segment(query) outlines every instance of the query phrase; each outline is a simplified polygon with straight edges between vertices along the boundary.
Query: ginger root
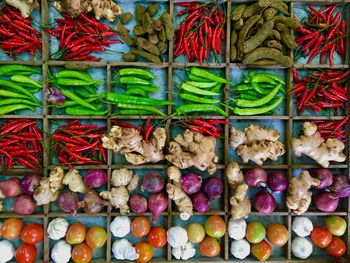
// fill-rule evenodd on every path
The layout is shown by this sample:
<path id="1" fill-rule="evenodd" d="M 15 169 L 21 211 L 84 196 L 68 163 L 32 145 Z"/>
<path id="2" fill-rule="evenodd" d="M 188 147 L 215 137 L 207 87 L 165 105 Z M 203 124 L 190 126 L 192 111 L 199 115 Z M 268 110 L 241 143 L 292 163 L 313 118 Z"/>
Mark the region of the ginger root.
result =
<path id="1" fill-rule="evenodd" d="M 292 210 L 293 214 L 300 215 L 306 212 L 311 202 L 312 192 L 308 190 L 313 186 L 317 186 L 320 184 L 320 180 L 312 177 L 311 176 L 308 171 L 302 171 L 299 176 L 299 178 L 292 178 L 289 183 L 287 196 L 286 201 L 287 207 Z"/>
<path id="2" fill-rule="evenodd" d="M 133 173 L 131 170 L 124 168 L 120 168 L 122 169 L 117 169 L 112 172 L 111 184 L 116 187 L 121 186 L 127 186 L 131 180 Z"/>
<path id="3" fill-rule="evenodd" d="M 71 16 L 74 17 L 78 16 L 82 13 L 86 13 L 91 11 L 92 9 L 91 5 L 89 0 L 60 0 L 54 2 L 54 6 L 58 11 L 62 12 L 67 13 Z"/>
<path id="4" fill-rule="evenodd" d="M 226 168 L 226 169 L 225 173 L 228 180 L 229 185 L 233 188 L 235 188 L 239 185 L 243 183 L 244 183 L 244 176 L 242 172 L 239 167 L 238 163 L 231 161 Z"/>
<path id="5" fill-rule="evenodd" d="M 91 3 L 91 8 L 93 9 L 95 16 L 96 19 L 99 20 L 103 17 L 107 19 L 108 21 L 113 22 L 115 21 L 116 16 L 120 15 L 122 12 L 122 10 L 114 1 L 110 0 L 92 0 Z"/>
<path id="6" fill-rule="evenodd" d="M 133 174 L 131 179 L 128 185 L 127 184 L 127 188 L 128 192 L 132 192 L 132 191 L 136 190 L 137 187 L 140 179 L 140 175 L 136 174 Z"/>
<path id="7" fill-rule="evenodd" d="M 175 202 L 180 213 L 180 218 L 183 220 L 188 220 L 193 214 L 193 207 L 192 202 L 188 195 L 179 187 L 172 184 L 168 183 L 166 187 L 166 190 L 168 194 L 168 197 Z"/>
<path id="8" fill-rule="evenodd" d="M 182 177 L 181 172 L 179 168 L 175 166 L 169 166 L 167 169 L 167 174 L 169 179 L 172 180 L 173 185 L 174 185 L 181 188 L 181 181 Z"/>
<path id="9" fill-rule="evenodd" d="M 303 131 L 304 135 L 302 135 L 298 138 L 292 138 L 292 148 L 296 156 L 300 158 L 303 153 L 309 157 L 325 168 L 328 168 L 330 164 L 330 161 L 343 162 L 346 160 L 346 156 L 343 152 L 345 148 L 344 143 L 339 140 L 335 139 L 327 139 L 325 142 L 324 140 L 319 132 L 317 132 L 317 126 L 314 124 L 309 122 L 305 122 L 303 126 Z"/>
<path id="10" fill-rule="evenodd" d="M 164 149 L 166 138 L 166 132 L 164 128 L 158 128 L 153 132 L 153 136 L 152 140 L 148 143 L 145 141 L 137 129 L 131 128 L 124 128 L 117 126 L 113 126 L 108 135 L 103 135 L 102 137 L 103 147 L 109 149 L 113 150 L 115 152 L 119 152 L 124 155 L 127 161 L 134 165 L 140 165 L 146 163 L 156 163 L 164 159 L 163 149 Z"/>
<path id="11" fill-rule="evenodd" d="M 73 192 L 81 193 L 85 193 L 89 190 L 88 189 L 85 185 L 82 176 L 80 176 L 79 171 L 75 169 L 71 169 L 64 177 L 63 182 L 64 185 L 68 185 L 69 189 Z"/>
<path id="12" fill-rule="evenodd" d="M 51 169 L 49 177 L 50 187 L 50 188 L 52 192 L 56 192 L 62 189 L 63 185 L 62 180 L 63 182 L 64 175 L 64 171 L 62 167 L 57 166 L 52 169 Z"/>
<path id="13" fill-rule="evenodd" d="M 111 191 L 104 191 L 100 193 L 100 197 L 105 200 L 108 200 L 111 204 L 111 205 L 117 209 L 120 209 L 120 212 L 122 215 L 127 214 L 130 212 L 129 206 L 128 205 L 129 195 L 128 191 L 125 186 L 120 186 L 118 187 L 112 188 Z"/>
<path id="14" fill-rule="evenodd" d="M 3 201 L 0 200 L 0 212 L 4 211 L 3 210 Z"/>
<path id="15" fill-rule="evenodd" d="M 231 209 L 230 213 L 232 218 L 235 219 L 240 219 L 247 218 L 251 211 L 251 203 L 248 197 L 247 198 L 248 185 L 244 183 L 242 184 L 241 184 L 236 187 L 234 195 L 230 198 Z"/>
<path id="16" fill-rule="evenodd" d="M 183 135 L 180 134 L 175 137 L 174 141 L 170 141 L 169 150 L 170 154 L 166 155 L 165 158 L 174 165 L 181 169 L 185 169 L 194 166 L 202 171 L 208 171 L 208 173 L 213 174 L 215 173 L 217 168 L 216 164 L 219 158 L 215 153 L 216 143 L 216 139 L 211 136 L 204 136 L 203 134 L 191 131 L 192 130 L 186 129 Z"/>
<path id="17" fill-rule="evenodd" d="M 14 7 L 20 11 L 23 18 L 28 18 L 31 14 L 33 10 L 34 9 L 39 7 L 39 4 L 37 0 L 5 0 L 5 2 L 9 5 Z"/>

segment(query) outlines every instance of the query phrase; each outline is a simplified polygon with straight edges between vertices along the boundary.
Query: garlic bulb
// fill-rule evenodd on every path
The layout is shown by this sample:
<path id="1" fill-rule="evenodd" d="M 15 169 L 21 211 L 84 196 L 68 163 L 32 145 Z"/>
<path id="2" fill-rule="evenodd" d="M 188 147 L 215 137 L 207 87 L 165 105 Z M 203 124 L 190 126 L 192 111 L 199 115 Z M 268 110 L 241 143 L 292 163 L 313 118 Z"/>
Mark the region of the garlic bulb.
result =
<path id="1" fill-rule="evenodd" d="M 230 251 L 232 255 L 236 258 L 241 259 L 245 259 L 250 253 L 250 245 L 248 241 L 244 239 L 240 239 L 242 240 L 234 240 L 231 244 Z"/>
<path id="2" fill-rule="evenodd" d="M 59 240 L 54 246 L 51 252 L 51 256 L 52 260 L 56 263 L 67 263 L 69 262 L 71 258 L 71 254 L 72 248 L 70 244 L 69 244 L 64 240 Z"/>
<path id="3" fill-rule="evenodd" d="M 128 234 L 130 233 L 130 229 L 131 223 L 130 218 L 127 216 L 118 216 L 114 218 L 110 225 L 110 230 L 115 237 L 124 237 Z"/>
<path id="4" fill-rule="evenodd" d="M 9 261 L 14 257 L 15 253 L 15 249 L 11 242 L 10 242 L 7 240 L 1 240 L 0 243 L 0 261 L 1 263 L 5 263 Z"/>
<path id="5" fill-rule="evenodd" d="M 240 240 L 244 238 L 246 234 L 246 229 L 247 225 L 244 219 L 235 219 L 231 218 L 228 223 L 228 233 L 230 237 L 236 240 Z"/>
<path id="6" fill-rule="evenodd" d="M 176 227 L 171 227 L 167 232 L 167 238 L 168 242 L 171 246 L 172 247 L 180 247 L 185 246 L 188 240 L 188 235 L 186 229 L 183 228 L 179 226 L 174 226 Z"/>
<path id="7" fill-rule="evenodd" d="M 65 237 L 67 231 L 69 226 L 69 224 L 67 220 L 63 218 L 56 218 L 49 223 L 47 230 L 48 236 L 50 239 L 57 240 L 61 239 L 61 238 Z"/>

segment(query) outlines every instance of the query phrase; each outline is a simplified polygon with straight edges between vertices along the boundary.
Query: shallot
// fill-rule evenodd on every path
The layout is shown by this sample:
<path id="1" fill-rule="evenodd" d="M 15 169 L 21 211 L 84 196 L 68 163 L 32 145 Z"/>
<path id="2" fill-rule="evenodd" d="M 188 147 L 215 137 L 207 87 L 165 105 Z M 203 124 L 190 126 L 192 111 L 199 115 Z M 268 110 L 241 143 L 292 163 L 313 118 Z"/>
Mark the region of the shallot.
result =
<path id="1" fill-rule="evenodd" d="M 256 210 L 263 214 L 269 214 L 273 212 L 275 210 L 276 206 L 276 202 L 273 196 L 269 193 L 264 190 L 262 190 L 256 194 L 252 201 L 254 206 Z"/>
<path id="2" fill-rule="evenodd" d="M 315 178 L 320 180 L 321 181 L 320 185 L 314 187 L 317 189 L 323 189 L 331 185 L 333 181 L 333 176 L 332 172 L 328 169 L 324 168 L 316 168 L 318 169 L 314 169 L 310 170 L 310 175 Z"/>
<path id="3" fill-rule="evenodd" d="M 334 177 L 333 182 L 331 186 L 329 188 L 331 191 L 336 192 L 339 196 L 341 198 L 349 197 L 350 195 L 350 181 L 347 175 L 337 175 L 335 176 Z"/>
<path id="4" fill-rule="evenodd" d="M 36 205 L 34 199 L 30 196 L 24 194 L 17 197 L 13 205 L 13 211 L 18 214 L 21 215 L 28 215 L 32 214 L 35 210 L 36 209 Z"/>
<path id="5" fill-rule="evenodd" d="M 167 209 L 168 205 L 168 200 L 166 195 L 162 192 L 158 193 L 156 193 L 149 196 L 148 199 L 148 207 L 152 214 L 152 218 L 153 222 L 155 222 L 160 214 Z"/>
<path id="6" fill-rule="evenodd" d="M 40 181 L 41 177 L 39 174 L 31 174 L 24 176 L 20 181 L 20 186 L 24 193 L 32 196 L 36 187 L 39 186 Z"/>
<path id="7" fill-rule="evenodd" d="M 143 195 L 139 194 L 133 194 L 129 199 L 129 206 L 131 210 L 132 211 L 139 214 L 139 213 L 143 213 L 147 211 L 147 200 Z"/>
<path id="8" fill-rule="evenodd" d="M 98 193 L 97 192 L 93 190 L 89 190 L 84 196 L 84 200 L 81 202 L 79 202 L 79 206 L 82 207 L 83 207 L 85 213 L 92 214 L 98 213 L 101 212 L 104 207 L 109 205 L 109 202 L 104 200 L 100 198 Z"/>
<path id="9" fill-rule="evenodd" d="M 204 179 L 202 187 L 202 191 L 206 194 L 210 201 L 211 200 L 215 200 L 220 198 L 224 188 L 223 189 L 223 184 L 221 180 L 217 177 L 211 176 Z"/>
<path id="10" fill-rule="evenodd" d="M 107 183 L 108 179 L 108 175 L 107 174 L 104 170 L 100 169 L 95 169 L 97 170 L 89 170 L 84 177 L 84 181 L 85 185 L 89 188 L 97 188 L 103 186 Z"/>
<path id="11" fill-rule="evenodd" d="M 268 186 L 270 190 L 278 192 L 285 192 L 288 187 L 288 181 L 285 175 L 281 172 L 273 172 L 269 174 L 267 181 L 267 186 Z"/>
<path id="12" fill-rule="evenodd" d="M 0 190 L 3 195 L 7 198 L 15 197 L 20 195 L 22 192 L 22 190 L 20 186 L 20 179 L 18 178 L 11 178 L 4 181 L 0 182 Z"/>
<path id="13" fill-rule="evenodd" d="M 210 202 L 207 196 L 202 192 L 198 192 L 192 196 L 192 201 L 193 207 L 196 212 L 198 212 L 202 213 L 208 211 L 210 208 Z"/>
<path id="14" fill-rule="evenodd" d="M 76 214 L 77 211 L 79 207 L 79 197 L 77 193 L 70 191 L 68 191 L 61 194 L 60 195 L 58 199 L 58 205 L 61 210 L 66 213 L 72 213 L 73 215 Z"/>
<path id="15" fill-rule="evenodd" d="M 163 188 L 164 186 L 164 182 L 163 178 L 160 174 L 154 173 L 149 173 L 143 178 L 143 182 L 141 188 L 144 192 L 145 191 L 152 193 L 156 193 L 160 192 Z"/>
<path id="16" fill-rule="evenodd" d="M 198 192 L 199 191 L 200 191 L 202 184 L 202 178 L 198 175 L 194 173 L 191 173 L 187 174 L 182 177 L 181 184 L 182 189 L 188 194 L 193 194 Z"/>
<path id="17" fill-rule="evenodd" d="M 267 174 L 264 169 L 260 168 L 249 169 L 244 175 L 244 178 L 246 182 L 249 187 L 256 187 L 265 186 L 267 181 Z"/>
<path id="18" fill-rule="evenodd" d="M 315 195 L 314 196 L 313 201 L 317 209 L 318 209 L 324 212 L 333 212 L 337 209 L 339 202 L 339 196 L 337 193 L 327 192 L 321 192 Z"/>

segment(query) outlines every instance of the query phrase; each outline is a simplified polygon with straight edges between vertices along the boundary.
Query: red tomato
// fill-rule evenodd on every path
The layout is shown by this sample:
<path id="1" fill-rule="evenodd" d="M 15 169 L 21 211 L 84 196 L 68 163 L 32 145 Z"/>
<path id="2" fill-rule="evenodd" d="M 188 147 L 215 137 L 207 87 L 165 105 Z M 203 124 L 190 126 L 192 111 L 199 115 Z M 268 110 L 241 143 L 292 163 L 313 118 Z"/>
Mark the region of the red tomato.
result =
<path id="1" fill-rule="evenodd" d="M 138 216 L 134 218 L 131 223 L 131 232 L 134 236 L 138 238 L 142 238 L 146 236 L 149 232 L 151 228 L 151 226 L 148 218 L 144 216 Z"/>
<path id="2" fill-rule="evenodd" d="M 316 246 L 320 248 L 324 248 L 328 246 L 331 242 L 332 241 L 332 237 L 331 233 L 327 230 L 323 228 L 315 226 L 313 230 L 310 235 L 311 239 L 315 245 Z"/>
<path id="3" fill-rule="evenodd" d="M 212 237 L 206 236 L 203 240 L 199 245 L 199 249 L 201 254 L 207 257 L 214 257 L 220 254 L 220 245 L 216 239 Z"/>
<path id="4" fill-rule="evenodd" d="M 87 232 L 86 237 L 86 242 L 89 247 L 93 249 L 99 248 L 103 247 L 106 242 L 107 238 L 107 234 L 105 230 L 105 229 L 99 226 L 93 226 L 95 227 L 91 227 Z"/>
<path id="5" fill-rule="evenodd" d="M 326 250 L 330 256 L 337 257 L 341 257 L 345 254 L 346 250 L 346 245 L 344 241 L 341 238 L 333 236 L 333 238 L 331 242 L 327 248 L 326 249 Z"/>
<path id="6" fill-rule="evenodd" d="M 17 248 L 16 252 L 15 257 L 18 263 L 30 263 L 34 262 L 37 256 L 37 248 L 33 245 L 24 243 Z"/>
<path id="7" fill-rule="evenodd" d="M 145 263 L 149 262 L 152 258 L 153 257 L 153 253 L 152 246 L 149 244 L 145 242 L 140 242 L 135 245 L 136 253 L 140 255 L 136 261 L 140 263 Z"/>
<path id="8" fill-rule="evenodd" d="M 272 252 L 272 248 L 270 244 L 267 241 L 263 240 L 262 241 L 256 244 L 253 244 L 251 247 L 251 253 L 260 261 L 265 261 L 271 256 Z"/>
<path id="9" fill-rule="evenodd" d="M 164 228 L 160 227 L 153 227 L 149 233 L 148 236 L 148 242 L 151 246 L 155 248 L 159 248 L 164 247 L 167 243 L 167 238 L 166 231 Z"/>
<path id="10" fill-rule="evenodd" d="M 21 231 L 23 227 L 22 221 L 18 219 L 12 218 L 13 219 L 8 219 L 4 221 L 2 225 L 0 227 L 0 236 L 1 236 L 5 239 L 10 240 L 14 240 L 18 238 L 21 234 Z"/>
<path id="11" fill-rule="evenodd" d="M 72 260 L 76 263 L 87 263 L 91 261 L 93 254 L 93 250 L 88 246 L 84 243 L 80 243 L 82 244 L 75 245 L 72 251 Z"/>
<path id="12" fill-rule="evenodd" d="M 25 226 L 22 231 L 21 237 L 22 241 L 28 244 L 36 245 L 37 244 L 43 240 L 44 236 L 44 229 L 42 225 L 41 224 L 33 223 Z"/>

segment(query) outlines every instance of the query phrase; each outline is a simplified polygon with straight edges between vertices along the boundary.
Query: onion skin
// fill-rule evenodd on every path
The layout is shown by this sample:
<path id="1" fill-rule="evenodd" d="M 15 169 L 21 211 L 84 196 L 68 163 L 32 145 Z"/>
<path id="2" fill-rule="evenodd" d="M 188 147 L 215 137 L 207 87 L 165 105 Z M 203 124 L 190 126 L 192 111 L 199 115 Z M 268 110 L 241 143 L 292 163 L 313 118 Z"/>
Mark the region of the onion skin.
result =
<path id="1" fill-rule="evenodd" d="M 104 170 L 100 169 L 95 169 L 97 170 L 89 170 L 84 177 L 84 184 L 89 188 L 98 188 L 105 185 L 106 184 L 108 180 L 108 176 L 106 172 Z"/>
<path id="2" fill-rule="evenodd" d="M 182 177 L 181 186 L 184 191 L 188 194 L 193 194 L 199 192 L 202 186 L 202 178 L 198 175 L 194 173 L 191 173 L 187 174 Z"/>
<path id="3" fill-rule="evenodd" d="M 265 170 L 261 168 L 255 168 L 249 170 L 244 173 L 244 178 L 246 182 L 249 187 L 256 187 L 265 186 L 268 178 L 267 174 Z"/>
<path id="4" fill-rule="evenodd" d="M 191 199 L 192 199 L 192 202 L 194 210 L 197 212 L 203 213 L 209 210 L 210 208 L 210 202 L 207 196 L 202 192 L 197 192 L 199 193 L 194 194 Z"/>
<path id="5" fill-rule="evenodd" d="M 1 182 L 0 183 L 0 190 L 3 195 L 7 198 L 10 198 L 20 196 L 18 195 L 22 194 L 22 190 L 20 186 L 20 179 L 18 178 L 10 178 L 6 180 Z"/>
<path id="6" fill-rule="evenodd" d="M 276 208 L 276 202 L 273 196 L 269 193 L 264 190 L 262 190 L 255 195 L 252 201 L 253 204 L 256 210 L 263 214 L 269 214 L 273 212 Z"/>
<path id="7" fill-rule="evenodd" d="M 142 182 L 141 190 L 146 191 L 152 193 L 156 193 L 161 192 L 164 187 L 164 182 L 163 178 L 160 174 L 152 173 L 148 173 L 143 179 L 143 184 Z"/>
<path id="8" fill-rule="evenodd" d="M 61 210 L 66 213 L 72 213 L 73 215 L 76 214 L 79 207 L 79 197 L 77 193 L 70 191 L 68 191 L 61 194 L 60 195 L 58 199 L 58 205 Z"/>
<path id="9" fill-rule="evenodd" d="M 270 190 L 278 192 L 284 192 L 287 190 L 288 186 L 288 180 L 285 175 L 281 172 L 273 172 L 268 175 L 267 184 Z"/>
<path id="10" fill-rule="evenodd" d="M 350 182 L 349 178 L 345 175 L 337 175 L 335 176 L 334 176 L 332 185 L 329 188 L 331 191 L 336 192 L 339 196 L 341 198 L 349 197 L 350 195 Z"/>
<path id="11" fill-rule="evenodd" d="M 212 176 L 211 176 L 204 179 L 202 187 L 202 191 L 206 194 L 210 201 L 211 200 L 215 200 L 220 198 L 223 191 L 223 185 L 220 179 L 216 177 Z"/>
<path id="12" fill-rule="evenodd" d="M 159 215 L 167 209 L 168 205 L 168 199 L 166 195 L 162 192 L 158 193 L 156 193 L 149 196 L 148 201 L 148 207 L 152 214 L 152 219 L 155 223 Z"/>
<path id="13" fill-rule="evenodd" d="M 331 171 L 331 170 L 324 168 L 316 168 L 318 169 L 314 169 L 310 170 L 310 175 L 315 178 L 320 180 L 321 182 L 319 186 L 315 186 L 316 189 L 323 189 L 329 186 L 333 183 L 333 175 Z"/>
<path id="14" fill-rule="evenodd" d="M 31 174 L 24 176 L 20 181 L 20 185 L 23 192 L 28 195 L 32 196 L 36 187 L 39 186 L 40 181 L 41 177 L 39 174 Z"/>
<path id="15" fill-rule="evenodd" d="M 23 194 L 18 197 L 17 198 L 14 203 L 13 207 L 13 211 L 18 214 L 21 215 L 29 215 L 33 214 L 36 208 L 36 205 L 34 200 L 31 196 Z"/>
<path id="16" fill-rule="evenodd" d="M 85 213 L 92 214 L 100 213 L 105 206 L 109 206 L 109 202 L 104 200 L 100 198 L 98 193 L 94 190 L 89 190 L 84 196 L 84 200 L 81 202 L 79 202 L 79 207 L 83 207 Z"/>
<path id="17" fill-rule="evenodd" d="M 137 194 L 133 194 L 129 199 L 129 206 L 131 210 L 132 211 L 139 214 L 147 211 L 147 200 L 143 195 Z"/>
<path id="18" fill-rule="evenodd" d="M 337 193 L 327 192 L 321 192 L 313 196 L 313 201 L 317 209 L 324 212 L 333 212 L 337 209 L 339 202 L 339 196 Z"/>

